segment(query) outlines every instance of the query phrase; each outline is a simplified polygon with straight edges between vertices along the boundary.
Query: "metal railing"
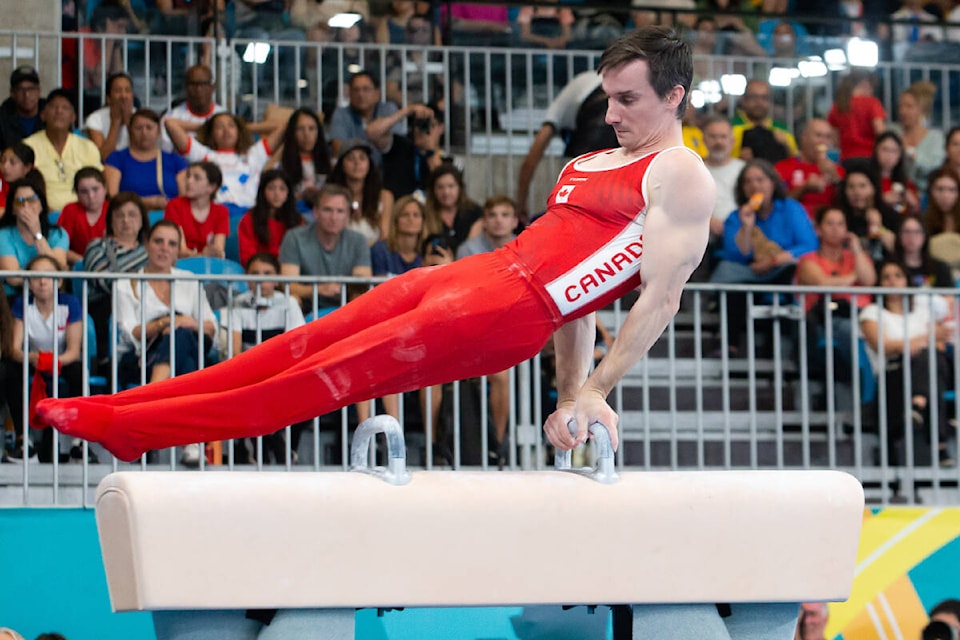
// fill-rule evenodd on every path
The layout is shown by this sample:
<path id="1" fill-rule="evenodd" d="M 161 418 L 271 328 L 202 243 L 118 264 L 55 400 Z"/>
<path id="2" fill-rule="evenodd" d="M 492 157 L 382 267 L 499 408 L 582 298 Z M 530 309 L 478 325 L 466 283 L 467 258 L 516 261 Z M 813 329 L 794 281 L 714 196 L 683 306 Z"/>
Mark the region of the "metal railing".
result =
<path id="1" fill-rule="evenodd" d="M 843 291 L 793 287 L 756 287 L 689 284 L 682 310 L 649 353 L 617 386 L 609 401 L 621 416 L 621 444 L 616 457 L 619 469 L 749 469 L 830 468 L 847 470 L 863 482 L 872 501 L 957 502 L 960 468 L 940 466 L 937 454 L 940 443 L 946 441 L 950 457 L 956 459 L 956 403 L 960 382 L 954 372 L 960 369 L 960 325 L 951 325 L 947 359 L 928 358 L 922 365 L 943 402 L 931 401 L 931 408 L 922 427 L 898 428 L 899 417 L 875 410 L 894 394 L 913 396 L 909 374 L 904 376 L 902 388 L 892 388 L 867 358 L 853 305 L 847 316 L 829 311 L 820 326 L 802 311 L 803 296 L 826 291 L 828 298 Z M 510 373 L 509 445 L 500 464 L 487 455 L 497 449 L 490 428 L 490 408 L 484 380 L 459 381 L 445 387 L 441 426 L 433 423 L 431 411 L 420 417 L 416 393 L 402 397 L 400 419 L 408 435 L 409 459 L 413 467 L 544 469 L 550 464 L 548 448 L 539 429 L 551 409 L 550 350 L 518 366 Z M 0 505 L 89 505 L 92 489 L 105 474 L 117 469 L 182 469 L 175 451 L 160 452 L 130 464 L 117 462 L 95 444 L 100 463 L 65 464 L 0 464 Z M 290 471 L 346 468 L 351 430 L 357 419 L 350 407 L 311 422 L 297 451 L 291 447 L 291 427 L 283 432 L 283 454 L 271 462 L 258 439 L 251 461 L 242 463 L 234 442 L 224 442 L 222 464 L 210 465 L 202 455 L 199 469 L 285 469 Z M 92 372 L 84 365 L 84 394 L 97 374 L 104 376 L 92 390 L 111 393 L 119 390 L 116 327 L 105 368 Z M 733 312 L 734 296 L 747 294 L 744 350 L 734 357 L 728 349 L 734 340 L 725 317 Z M 189 275 L 179 279 L 221 282 L 230 292 L 268 278 Z M 951 318 L 960 318 L 960 297 L 955 290 L 909 290 L 922 299 L 944 296 Z M 833 334 L 834 320 L 850 319 L 852 351 L 840 354 Z M 90 273 L 68 274 L 80 298 L 87 323 Z M 628 308 L 618 303 L 598 314 L 615 335 Z M 380 280 L 341 278 L 276 278 L 284 283 L 330 281 L 373 286 Z M 890 296 L 904 291 L 860 288 L 855 295 Z M 853 375 L 841 376 L 837 363 L 848 359 Z M 230 333 L 229 313 L 220 316 L 219 327 Z M 229 340 L 215 358 L 230 358 Z M 91 346 L 84 330 L 84 364 Z M 877 361 L 895 363 L 897 358 L 886 359 L 881 346 Z M 433 431 L 440 431 L 439 449 L 433 449 Z M 911 425 L 910 402 L 901 423 Z M 821 367 L 811 366 L 812 354 L 820 354 Z M 582 462 L 591 460 L 588 448 Z M 317 297 L 310 306 L 317 312 Z"/>

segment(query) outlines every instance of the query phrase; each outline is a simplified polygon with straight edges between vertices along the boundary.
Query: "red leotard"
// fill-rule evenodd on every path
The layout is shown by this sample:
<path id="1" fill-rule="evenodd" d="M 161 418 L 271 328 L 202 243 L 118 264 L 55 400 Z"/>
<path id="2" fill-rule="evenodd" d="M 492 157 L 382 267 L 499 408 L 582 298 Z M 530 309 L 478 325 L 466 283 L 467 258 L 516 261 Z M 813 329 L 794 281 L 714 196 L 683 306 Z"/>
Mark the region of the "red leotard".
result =
<path id="1" fill-rule="evenodd" d="M 591 153 L 568 163 L 548 200 L 548 212 L 504 248 L 438 267 L 415 269 L 375 287 L 337 311 L 261 345 L 214 367 L 110 396 L 42 401 L 40 416 L 64 432 L 100 442 L 122 459 L 133 459 L 148 450 L 189 443 L 261 435 L 359 401 L 432 385 L 501 371 L 537 354 L 558 326 L 602 307 L 639 285 L 646 203 L 646 172 L 660 151 L 613 169 L 583 170 L 581 164 Z"/>

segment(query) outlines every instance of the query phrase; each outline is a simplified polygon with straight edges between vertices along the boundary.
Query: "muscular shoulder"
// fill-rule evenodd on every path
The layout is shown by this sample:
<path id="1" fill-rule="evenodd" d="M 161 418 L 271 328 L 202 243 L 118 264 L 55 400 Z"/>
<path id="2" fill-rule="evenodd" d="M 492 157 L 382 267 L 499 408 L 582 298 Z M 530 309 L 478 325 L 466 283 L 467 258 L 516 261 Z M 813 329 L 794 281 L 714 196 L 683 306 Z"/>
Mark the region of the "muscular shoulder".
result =
<path id="1" fill-rule="evenodd" d="M 679 216 L 695 218 L 707 217 L 711 214 L 716 195 L 716 187 L 712 176 L 698 156 L 684 148 L 672 148 L 662 152 L 650 166 L 648 181 L 648 198 L 651 207 L 660 207 L 670 212 L 671 216 Z"/>

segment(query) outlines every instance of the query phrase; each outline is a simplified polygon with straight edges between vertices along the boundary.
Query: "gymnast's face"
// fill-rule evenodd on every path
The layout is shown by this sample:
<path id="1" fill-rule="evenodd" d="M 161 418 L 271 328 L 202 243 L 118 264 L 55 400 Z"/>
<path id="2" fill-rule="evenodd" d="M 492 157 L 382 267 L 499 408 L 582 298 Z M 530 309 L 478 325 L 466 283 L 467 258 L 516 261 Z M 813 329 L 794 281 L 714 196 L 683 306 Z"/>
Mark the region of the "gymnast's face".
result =
<path id="1" fill-rule="evenodd" d="M 339 235 L 346 227 L 350 214 L 350 204 L 344 196 L 338 194 L 322 197 L 315 207 L 314 212 L 318 233 L 329 235 Z"/>

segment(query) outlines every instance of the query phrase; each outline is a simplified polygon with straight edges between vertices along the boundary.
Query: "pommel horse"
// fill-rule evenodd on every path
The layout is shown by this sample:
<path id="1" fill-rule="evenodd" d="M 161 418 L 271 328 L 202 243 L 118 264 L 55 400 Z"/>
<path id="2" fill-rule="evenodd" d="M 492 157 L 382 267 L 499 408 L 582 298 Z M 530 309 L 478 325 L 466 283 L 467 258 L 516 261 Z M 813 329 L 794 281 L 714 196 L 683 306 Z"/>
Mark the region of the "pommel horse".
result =
<path id="1" fill-rule="evenodd" d="M 608 431 L 600 425 L 590 427 L 600 453 L 596 470 L 569 470 L 569 456 L 558 456 L 558 470 L 536 472 L 406 471 L 401 427 L 391 418 L 378 415 L 360 425 L 353 441 L 350 472 L 297 473 L 277 472 L 118 472 L 105 477 L 98 489 L 96 516 L 112 606 L 115 611 L 153 611 L 159 639 L 248 637 L 230 629 L 227 620 L 242 619 L 244 609 L 277 608 L 277 632 L 286 613 L 311 628 L 268 637 L 353 640 L 355 608 L 633 604 L 633 638 L 718 640 L 791 639 L 800 602 L 845 600 L 851 589 L 864 504 L 862 487 L 851 475 L 830 471 L 615 472 Z M 387 434 L 389 462 L 386 468 L 367 466 L 370 439 L 380 432 Z M 585 554 L 593 555 L 592 570 L 579 561 L 575 574 L 570 565 Z M 498 562 L 493 567 L 485 550 L 496 544 Z M 730 604 L 730 616 L 719 616 L 716 603 Z"/>

